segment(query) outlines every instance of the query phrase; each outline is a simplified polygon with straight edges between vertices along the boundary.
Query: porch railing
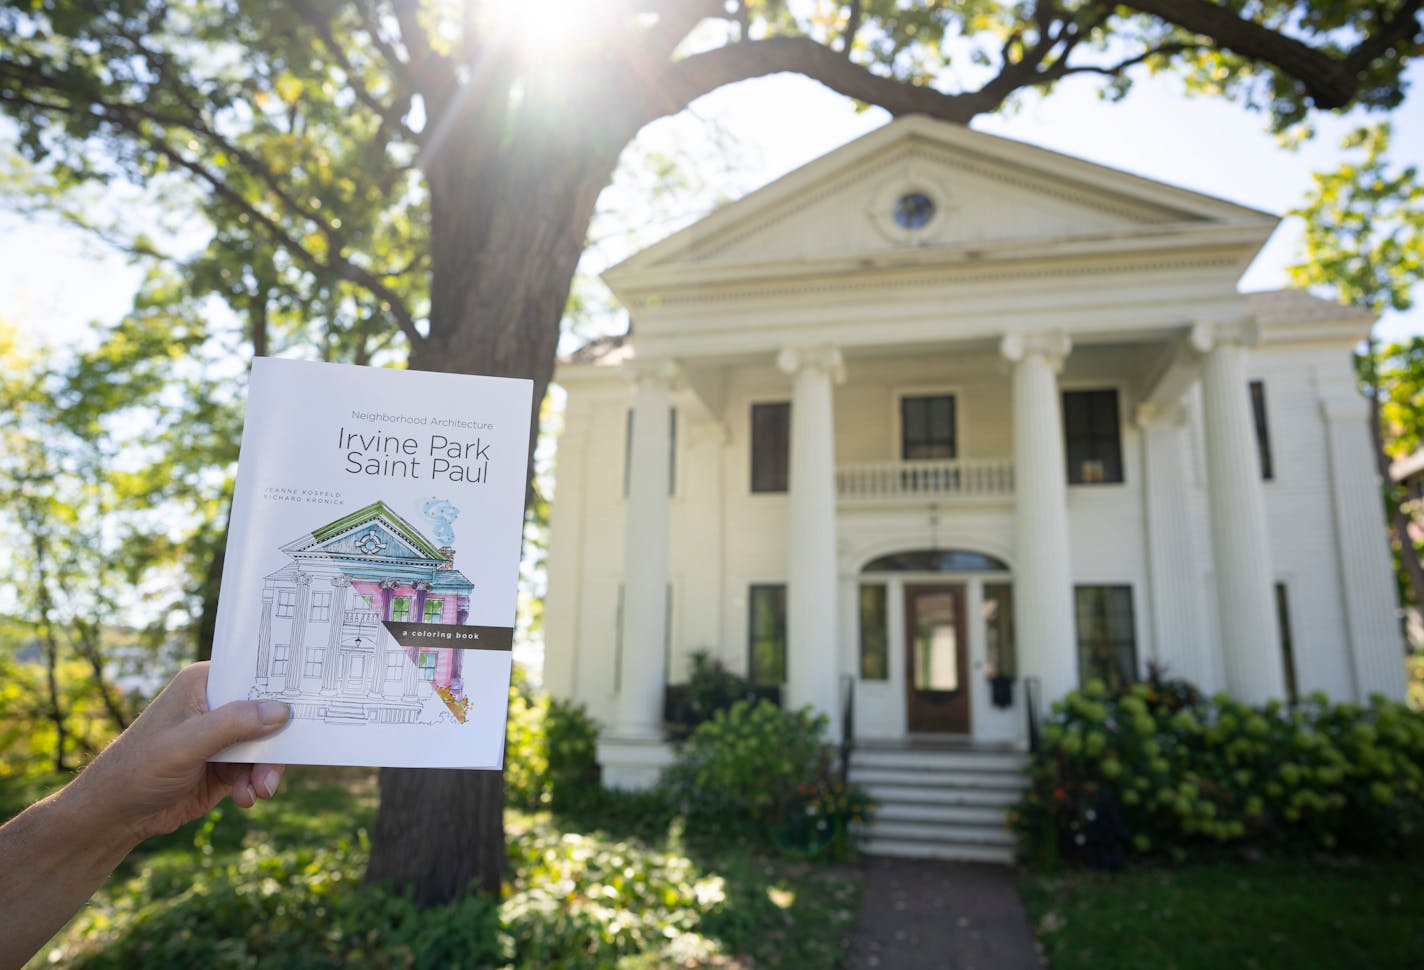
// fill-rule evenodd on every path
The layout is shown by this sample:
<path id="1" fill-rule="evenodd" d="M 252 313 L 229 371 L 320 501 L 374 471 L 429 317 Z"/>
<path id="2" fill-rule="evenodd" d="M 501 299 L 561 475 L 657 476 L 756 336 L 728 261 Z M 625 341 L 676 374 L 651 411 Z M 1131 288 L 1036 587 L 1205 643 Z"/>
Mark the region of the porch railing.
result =
<path id="1" fill-rule="evenodd" d="M 1014 494 L 1013 462 L 1011 458 L 991 457 L 970 459 L 844 463 L 836 468 L 837 492 L 841 502 L 950 500 L 961 498 L 1008 498 Z"/>

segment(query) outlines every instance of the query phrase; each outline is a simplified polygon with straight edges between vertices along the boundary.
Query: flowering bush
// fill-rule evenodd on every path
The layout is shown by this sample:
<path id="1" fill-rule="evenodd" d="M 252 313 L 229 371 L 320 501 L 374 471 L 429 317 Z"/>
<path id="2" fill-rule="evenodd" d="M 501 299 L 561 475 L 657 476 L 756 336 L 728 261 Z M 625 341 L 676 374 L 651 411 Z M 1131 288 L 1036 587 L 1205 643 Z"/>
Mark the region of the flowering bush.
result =
<path id="1" fill-rule="evenodd" d="M 798 785 L 783 817 L 774 824 L 771 830 L 773 840 L 778 847 L 789 854 L 810 855 L 824 854 L 830 860 L 843 861 L 851 856 L 854 848 L 853 826 L 867 825 L 873 816 L 874 802 L 862 788 L 823 776 L 814 783 Z"/>
<path id="2" fill-rule="evenodd" d="M 1257 708 L 1220 695 L 1194 703 L 1163 702 L 1152 685 L 1139 683 L 1115 698 L 1096 680 L 1058 702 L 1043 732 L 1043 746 L 1032 762 L 1032 785 L 1009 817 L 1026 855 L 1038 864 L 1051 863 L 1064 851 L 1093 865 L 1115 866 L 1136 855 L 1162 855 L 1181 860 L 1191 848 L 1206 845 L 1250 845 L 1281 849 L 1342 846 L 1372 849 L 1396 847 L 1419 834 L 1424 823 L 1424 716 L 1376 695 L 1367 706 L 1332 703 L 1321 693 L 1292 710 L 1276 701 Z"/>

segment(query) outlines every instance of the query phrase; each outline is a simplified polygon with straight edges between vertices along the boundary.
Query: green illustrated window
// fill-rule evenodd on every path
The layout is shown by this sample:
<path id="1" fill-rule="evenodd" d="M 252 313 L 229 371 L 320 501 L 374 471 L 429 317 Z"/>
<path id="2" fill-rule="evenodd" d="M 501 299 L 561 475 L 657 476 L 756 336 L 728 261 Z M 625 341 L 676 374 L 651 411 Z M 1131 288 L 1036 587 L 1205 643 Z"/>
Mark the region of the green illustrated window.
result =
<path id="1" fill-rule="evenodd" d="M 755 686 L 780 686 L 786 680 L 786 588 L 784 584 L 751 585 L 748 596 L 749 614 L 749 678 Z"/>
<path id="2" fill-rule="evenodd" d="M 1135 629 L 1131 587 L 1125 585 L 1075 586 L 1076 622 L 1080 685 L 1096 678 L 1104 681 L 1110 691 L 1119 690 L 1137 680 Z"/>
<path id="3" fill-rule="evenodd" d="M 439 623 L 443 612 L 443 599 L 427 599 L 424 604 L 423 618 L 423 622 L 428 623 Z"/>
<path id="4" fill-rule="evenodd" d="M 419 656 L 419 662 L 420 678 L 426 682 L 431 682 L 435 679 L 437 656 L 433 651 L 422 651 Z"/>
<path id="5" fill-rule="evenodd" d="M 887 587 L 883 584 L 864 584 L 859 589 L 860 674 L 862 680 L 882 681 L 888 679 L 888 630 Z"/>
<path id="6" fill-rule="evenodd" d="M 395 597 L 392 603 L 392 620 L 396 622 L 404 622 L 409 620 L 411 607 L 411 598 L 407 597 Z"/>

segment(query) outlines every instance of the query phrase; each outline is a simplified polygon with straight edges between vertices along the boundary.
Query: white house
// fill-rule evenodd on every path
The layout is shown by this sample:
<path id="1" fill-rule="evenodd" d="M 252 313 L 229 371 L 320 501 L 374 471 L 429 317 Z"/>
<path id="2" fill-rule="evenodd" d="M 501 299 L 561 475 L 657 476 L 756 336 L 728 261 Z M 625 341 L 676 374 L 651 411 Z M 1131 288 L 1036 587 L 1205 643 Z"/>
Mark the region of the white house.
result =
<path id="1" fill-rule="evenodd" d="M 784 682 L 784 703 L 818 707 L 838 726 L 843 689 L 853 684 L 855 738 L 873 748 L 946 737 L 963 748 L 1022 747 L 1026 739 L 1025 683 L 1037 685 L 1044 706 L 1093 675 L 1113 681 L 1142 677 L 1148 664 L 1252 702 L 1319 690 L 1338 698 L 1404 695 L 1403 657 L 1378 491 L 1350 353 L 1373 319 L 1298 292 L 1239 294 L 1236 281 L 1277 225 L 1276 216 L 954 125 L 914 117 L 898 120 L 731 204 L 610 270 L 605 278 L 631 314 L 630 336 L 588 346 L 561 363 L 556 379 L 568 393 L 550 540 L 544 680 L 554 693 L 584 702 L 605 726 L 599 754 L 611 784 L 646 785 L 666 756 L 660 730 L 664 685 L 685 679 L 687 655 L 701 648 L 762 683 Z M 1012 696 L 994 698 L 995 674 Z"/>

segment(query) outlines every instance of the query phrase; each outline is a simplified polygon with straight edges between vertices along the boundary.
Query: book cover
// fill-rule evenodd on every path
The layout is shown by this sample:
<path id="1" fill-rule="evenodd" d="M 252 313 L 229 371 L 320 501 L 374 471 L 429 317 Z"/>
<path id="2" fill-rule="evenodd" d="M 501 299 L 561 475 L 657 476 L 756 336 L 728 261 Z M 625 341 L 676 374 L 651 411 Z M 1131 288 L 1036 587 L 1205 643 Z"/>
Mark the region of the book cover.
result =
<path id="1" fill-rule="evenodd" d="M 257 358 L 252 371 L 219 601 L 208 692 L 212 707 L 237 699 L 279 699 L 290 704 L 294 718 L 277 736 L 228 748 L 213 760 L 406 767 L 502 768 L 522 530 L 532 388 L 531 381 Z"/>

